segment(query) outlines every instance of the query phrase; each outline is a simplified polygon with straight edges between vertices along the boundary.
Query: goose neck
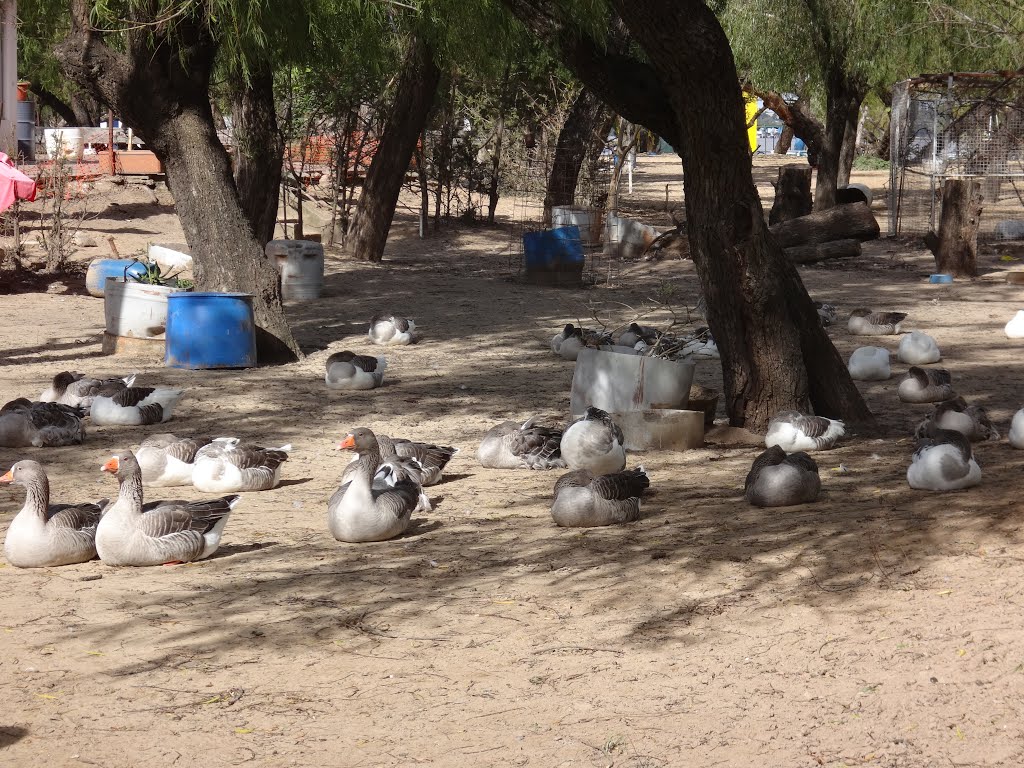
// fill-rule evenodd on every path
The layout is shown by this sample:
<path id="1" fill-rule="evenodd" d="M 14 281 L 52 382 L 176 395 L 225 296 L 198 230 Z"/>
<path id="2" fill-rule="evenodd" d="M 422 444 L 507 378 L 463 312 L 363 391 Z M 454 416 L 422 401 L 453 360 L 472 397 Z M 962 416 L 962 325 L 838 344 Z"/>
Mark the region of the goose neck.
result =
<path id="1" fill-rule="evenodd" d="M 129 505 L 129 510 L 141 513 L 143 496 L 141 472 L 136 471 L 119 478 L 119 499 L 125 502 Z"/>
<path id="2" fill-rule="evenodd" d="M 25 506 L 45 520 L 48 509 L 50 492 L 49 489 L 48 478 L 44 475 L 35 475 L 30 477 L 25 481 L 24 485 L 26 489 L 26 499 Z"/>

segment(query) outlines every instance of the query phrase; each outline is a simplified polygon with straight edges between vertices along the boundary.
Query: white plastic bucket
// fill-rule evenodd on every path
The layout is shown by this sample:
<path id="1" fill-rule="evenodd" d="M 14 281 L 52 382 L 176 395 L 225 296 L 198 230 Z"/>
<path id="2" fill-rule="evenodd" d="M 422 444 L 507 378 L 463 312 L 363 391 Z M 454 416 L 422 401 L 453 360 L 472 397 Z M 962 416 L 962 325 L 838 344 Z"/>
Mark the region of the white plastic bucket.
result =
<path id="1" fill-rule="evenodd" d="M 106 330 L 109 335 L 142 338 L 154 338 L 162 336 L 166 329 L 168 304 L 167 299 L 168 295 L 179 290 L 177 287 L 139 283 L 133 281 L 125 282 L 121 278 L 108 277 L 105 284 L 104 295 L 104 310 Z"/>
<path id="2" fill-rule="evenodd" d="M 305 240 L 273 240 L 266 245 L 266 253 L 273 261 L 281 273 L 282 285 L 282 297 L 286 300 L 310 300 L 319 298 L 322 292 L 324 279 L 324 253 L 322 244 Z"/>
<path id="3" fill-rule="evenodd" d="M 61 128 L 48 128 L 44 130 L 44 142 L 49 159 L 56 159 L 59 145 L 62 154 L 66 157 L 81 160 L 84 149 L 82 128 L 63 127 Z"/>

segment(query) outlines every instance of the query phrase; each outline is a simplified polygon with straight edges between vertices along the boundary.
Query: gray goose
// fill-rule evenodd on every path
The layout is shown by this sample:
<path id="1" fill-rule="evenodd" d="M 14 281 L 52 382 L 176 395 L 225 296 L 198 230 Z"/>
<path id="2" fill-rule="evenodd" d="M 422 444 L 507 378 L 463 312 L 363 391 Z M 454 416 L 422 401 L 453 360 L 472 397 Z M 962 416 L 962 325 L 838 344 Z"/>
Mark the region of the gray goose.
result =
<path id="1" fill-rule="evenodd" d="M 422 509 L 429 510 L 430 506 L 417 479 L 399 462 L 382 462 L 377 438 L 371 430 L 361 427 L 351 431 L 338 447 L 357 451 L 358 457 L 346 470 L 347 480 L 337 489 L 328 502 L 328 528 L 336 540 L 354 543 L 381 541 L 396 537 L 408 528 L 413 512 Z"/>
<path id="2" fill-rule="evenodd" d="M 19 398 L 4 405 L 0 410 L 0 447 L 51 447 L 81 444 L 85 439 L 84 412 L 82 408 L 55 403 L 32 402 L 24 398 Z"/>
<path id="3" fill-rule="evenodd" d="M 805 452 L 788 453 L 776 444 L 756 457 L 746 478 L 744 492 L 746 500 L 752 505 L 760 507 L 780 507 L 807 503 L 815 501 L 820 491 L 820 480 L 817 463 Z"/>
<path id="4" fill-rule="evenodd" d="M 551 345 L 552 351 L 564 359 L 575 362 L 579 353 L 584 347 L 598 348 L 614 343 L 610 333 L 575 326 L 571 322 L 564 326 L 563 330 L 552 338 Z"/>
<path id="5" fill-rule="evenodd" d="M 210 438 L 181 438 L 169 433 L 151 435 L 143 441 L 135 454 L 141 468 L 143 485 L 157 487 L 184 486 L 193 484 L 192 476 L 195 456 L 200 448 L 210 443 Z"/>
<path id="6" fill-rule="evenodd" d="M 104 499 L 94 503 L 66 504 L 50 504 L 50 492 L 48 478 L 42 466 L 34 461 L 24 460 L 16 463 L 7 473 L 0 477 L 0 483 L 11 483 L 23 486 L 26 490 L 26 498 L 22 508 L 10 523 L 5 537 L 4 550 L 7 561 L 15 567 L 25 568 L 58 566 L 86 562 L 96 557 L 95 535 L 101 512 L 108 500 Z"/>
<path id="7" fill-rule="evenodd" d="M 435 485 L 440 482 L 444 468 L 458 450 L 457 448 L 413 441 L 402 438 L 393 438 L 383 434 L 376 434 L 382 460 L 386 461 L 396 459 L 411 459 L 415 461 L 406 464 L 406 468 L 415 475 L 423 487 Z M 343 474 L 342 481 L 346 483 L 353 468 L 350 463 Z"/>
<path id="8" fill-rule="evenodd" d="M 855 335 L 893 335 L 898 334 L 902 323 L 907 317 L 907 313 L 891 312 L 873 312 L 869 309 L 859 308 L 852 311 L 848 321 L 848 331 Z"/>
<path id="9" fill-rule="evenodd" d="M 964 489 L 978 484 L 981 479 L 981 469 L 974 457 L 969 440 L 959 431 L 941 429 L 933 422 L 929 421 L 922 425 L 911 464 L 907 471 L 907 479 L 911 489 L 943 491 Z"/>
<path id="10" fill-rule="evenodd" d="M 94 398 L 90 411 L 90 417 L 97 425 L 146 425 L 169 421 L 172 415 L 174 407 L 183 394 L 181 389 L 139 387 L 128 387 L 109 396 L 99 394 Z"/>
<path id="11" fill-rule="evenodd" d="M 87 377 L 83 373 L 64 371 L 55 375 L 50 386 L 42 392 L 39 399 L 43 402 L 54 402 L 74 406 L 81 406 L 89 410 L 95 397 L 99 395 L 110 396 L 133 385 L 137 374 L 119 378 L 98 379 Z"/>
<path id="12" fill-rule="evenodd" d="M 217 438 L 199 449 L 195 455 L 192 479 L 193 485 L 200 491 L 215 493 L 225 493 L 259 491 L 273 489 L 280 481 L 281 466 L 287 459 L 292 445 L 288 444 L 277 448 L 266 448 L 256 445 L 244 445 L 236 438 Z"/>
<path id="13" fill-rule="evenodd" d="M 635 469 L 596 476 L 586 469 L 580 469 L 564 474 L 556 481 L 551 513 L 556 524 L 565 527 L 597 527 L 636 521 L 640 515 L 640 497 L 650 483 L 643 466 Z"/>
<path id="14" fill-rule="evenodd" d="M 565 430 L 560 443 L 561 455 L 570 469 L 587 469 L 596 476 L 624 470 L 626 461 L 623 433 L 608 413 L 600 408 L 589 406 L 581 418 L 573 423 Z"/>
<path id="15" fill-rule="evenodd" d="M 387 364 L 385 359 L 371 356 L 359 355 L 346 350 L 331 355 L 326 361 L 325 383 L 329 389 L 346 390 L 366 390 L 379 387 L 382 383 Z"/>
<path id="16" fill-rule="evenodd" d="M 113 473 L 119 481 L 119 494 L 115 502 L 107 507 L 96 530 L 96 549 L 101 560 L 111 566 L 149 566 L 198 560 L 210 557 L 218 547 L 229 516 L 240 497 L 235 495 L 203 501 L 166 500 L 144 503 L 141 470 L 132 451 L 124 451 L 113 455 L 102 467 L 102 471 Z"/>
<path id="17" fill-rule="evenodd" d="M 765 439 L 766 447 L 779 446 L 786 452 L 817 450 L 826 450 L 832 448 L 845 433 L 845 422 L 824 417 L 804 414 L 793 410 L 780 412 L 770 420 Z"/>
<path id="18" fill-rule="evenodd" d="M 898 386 L 897 394 L 901 401 L 915 404 L 947 401 L 958 397 L 953 388 L 951 373 L 945 369 L 927 369 L 912 365 Z"/>
<path id="19" fill-rule="evenodd" d="M 1000 434 L 993 424 L 986 409 L 982 406 L 968 405 L 963 397 L 958 397 L 936 404 L 930 417 L 920 424 L 915 434 L 919 438 L 926 435 L 928 421 L 933 422 L 940 429 L 957 431 L 964 435 L 972 442 L 984 440 L 999 440 Z"/>
<path id="20" fill-rule="evenodd" d="M 555 468 L 565 468 L 566 464 L 561 455 L 560 443 L 564 433 L 561 429 L 534 424 L 537 417 L 533 416 L 523 423 L 506 421 L 490 429 L 483 438 L 478 449 L 477 456 L 480 463 L 484 468 L 513 469 L 521 468 L 543 470 Z"/>
<path id="21" fill-rule="evenodd" d="M 415 339 L 415 322 L 406 318 L 390 313 L 380 313 L 371 318 L 368 336 L 373 343 L 381 345 L 407 345 L 413 343 Z"/>

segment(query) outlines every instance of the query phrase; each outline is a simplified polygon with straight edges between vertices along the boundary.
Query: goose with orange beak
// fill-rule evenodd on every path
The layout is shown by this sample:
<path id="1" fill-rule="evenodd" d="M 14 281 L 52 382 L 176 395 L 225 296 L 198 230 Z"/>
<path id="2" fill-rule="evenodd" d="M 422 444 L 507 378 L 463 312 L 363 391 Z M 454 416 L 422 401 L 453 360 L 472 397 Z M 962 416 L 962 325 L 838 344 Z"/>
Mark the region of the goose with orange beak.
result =
<path id="1" fill-rule="evenodd" d="M 337 540 L 356 543 L 386 540 L 402 534 L 409 526 L 412 513 L 420 509 L 430 510 L 430 506 L 415 475 L 402 463 L 395 461 L 382 462 L 378 440 L 371 430 L 360 427 L 348 434 L 337 447 L 358 452 L 358 458 L 346 470 L 345 477 L 349 478 L 331 497 L 328 504 L 328 524 L 330 532 Z"/>
<path id="2" fill-rule="evenodd" d="M 118 499 L 108 507 L 96 530 L 96 550 L 105 564 L 116 566 L 145 566 L 189 562 L 206 558 L 213 554 L 219 546 L 228 518 L 240 496 L 234 495 L 203 501 L 165 500 L 143 503 L 142 472 L 132 451 L 122 451 L 113 455 L 100 469 L 116 476 L 120 485 Z"/>

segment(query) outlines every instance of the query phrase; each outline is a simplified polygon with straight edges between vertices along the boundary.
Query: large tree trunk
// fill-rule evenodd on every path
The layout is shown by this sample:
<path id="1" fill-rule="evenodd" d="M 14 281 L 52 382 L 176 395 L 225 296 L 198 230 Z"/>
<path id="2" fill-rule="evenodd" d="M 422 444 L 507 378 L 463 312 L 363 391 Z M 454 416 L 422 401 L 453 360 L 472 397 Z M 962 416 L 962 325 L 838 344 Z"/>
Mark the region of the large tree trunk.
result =
<path id="1" fill-rule="evenodd" d="M 559 133 L 544 200 L 544 220 L 549 223 L 552 207 L 573 205 L 580 172 L 584 162 L 591 156 L 597 144 L 602 148 L 615 113 L 589 89 L 584 87 L 577 96 Z"/>
<path id="2" fill-rule="evenodd" d="M 982 210 L 981 184 L 976 180 L 946 179 L 943 189 L 940 225 L 938 236 L 929 231 L 924 240 L 935 256 L 937 272 L 961 277 L 975 277 L 977 273 L 977 237 Z"/>
<path id="3" fill-rule="evenodd" d="M 352 240 L 352 252 L 358 260 L 381 261 L 403 181 L 416 146 L 416 142 L 426 123 L 442 73 L 434 61 L 433 51 L 426 41 L 418 37 L 412 40 L 399 76 L 394 100 L 382 135 L 368 172 L 357 207 Z"/>
<path id="4" fill-rule="evenodd" d="M 867 90 L 863 83 L 835 68 L 827 79 L 826 120 L 824 136 L 819 155 L 814 207 L 816 211 L 825 210 L 836 205 L 836 192 L 838 187 L 847 185 L 854 157 L 854 148 L 860 108 Z"/>
<path id="5" fill-rule="evenodd" d="M 769 214 L 768 223 L 772 225 L 807 215 L 812 210 L 811 181 L 811 169 L 805 167 L 785 166 L 779 168 L 778 179 L 774 185 L 775 189 L 775 199 Z"/>
<path id="6" fill-rule="evenodd" d="M 289 328 L 281 304 L 278 272 L 266 257 L 242 206 L 231 175 L 228 155 L 216 134 L 209 98 L 209 79 L 218 46 L 199 19 L 178 19 L 173 43 L 162 36 L 152 17 L 142 16 L 127 20 L 135 25 L 125 36 L 123 51 L 109 47 L 89 24 L 90 1 L 72 0 L 72 29 L 55 51 L 69 77 L 119 113 L 161 160 L 193 258 L 197 287 L 202 290 L 243 292 L 253 294 L 260 364 L 298 359 L 299 351 Z"/>
<path id="7" fill-rule="evenodd" d="M 240 77 L 233 84 L 232 114 L 234 147 L 234 181 L 240 197 L 242 208 L 251 224 L 258 241 L 264 245 L 273 238 L 278 208 L 283 158 L 283 143 L 277 123 L 273 86 L 273 75 L 268 66 L 251 74 L 247 85 Z"/>

